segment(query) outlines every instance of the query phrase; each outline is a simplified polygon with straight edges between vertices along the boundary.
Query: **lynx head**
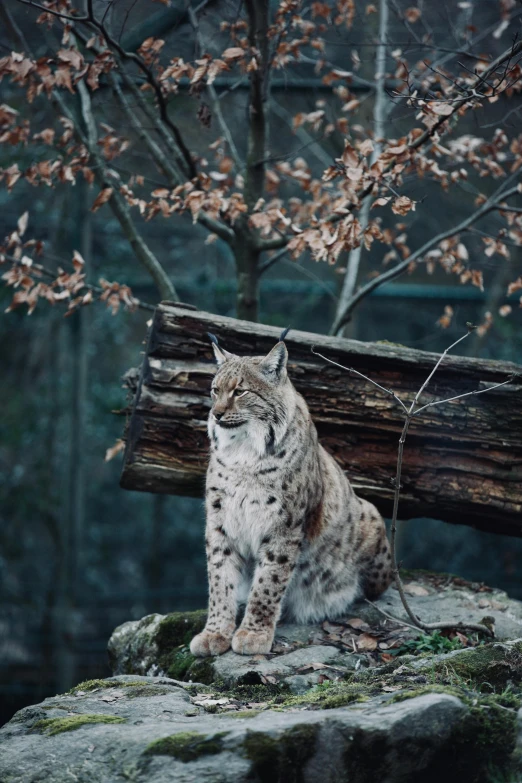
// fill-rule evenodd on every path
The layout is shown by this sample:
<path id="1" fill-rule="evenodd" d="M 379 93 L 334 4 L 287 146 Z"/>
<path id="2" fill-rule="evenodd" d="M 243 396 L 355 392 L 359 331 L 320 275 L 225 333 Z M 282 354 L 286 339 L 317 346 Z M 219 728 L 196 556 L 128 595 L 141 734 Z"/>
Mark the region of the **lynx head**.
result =
<path id="1" fill-rule="evenodd" d="M 265 357 L 240 357 L 221 348 L 214 336 L 210 334 L 218 368 L 211 387 L 212 408 L 209 417 L 209 434 L 218 448 L 238 445 L 248 439 L 249 443 L 261 455 L 271 452 L 284 435 L 295 410 L 295 392 L 287 374 L 288 353 L 284 341 L 286 329 L 279 341 Z"/>

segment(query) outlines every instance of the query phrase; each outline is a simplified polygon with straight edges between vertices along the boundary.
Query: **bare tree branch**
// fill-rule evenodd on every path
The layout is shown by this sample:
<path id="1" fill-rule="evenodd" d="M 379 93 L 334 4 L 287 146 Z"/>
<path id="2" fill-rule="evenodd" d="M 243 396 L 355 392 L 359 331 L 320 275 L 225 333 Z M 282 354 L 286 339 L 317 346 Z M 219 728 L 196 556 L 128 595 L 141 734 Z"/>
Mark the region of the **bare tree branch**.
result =
<path id="1" fill-rule="evenodd" d="M 385 135 L 385 122 L 389 111 L 385 87 L 387 50 L 384 45 L 387 39 L 389 14 L 388 0 L 380 0 L 379 7 L 379 41 L 382 45 L 377 47 L 375 67 L 375 93 L 373 113 L 374 126 L 373 151 L 370 156 L 369 167 L 373 165 L 380 155 L 382 150 L 382 141 Z M 352 249 L 349 253 L 343 283 L 334 321 L 335 323 L 341 313 L 343 313 L 354 292 L 358 275 L 363 246 L 362 238 L 369 222 L 371 204 L 370 199 L 366 198 L 363 203 L 359 216 L 359 221 L 361 228 L 361 241 L 358 247 Z"/>
<path id="2" fill-rule="evenodd" d="M 274 254 L 271 258 L 270 258 L 260 267 L 259 274 L 261 275 L 263 274 L 276 263 L 288 252 L 286 247 Z M 261 249 L 269 249 L 262 246 Z"/>
<path id="3" fill-rule="evenodd" d="M 79 17 L 65 15 L 59 12 L 53 11 L 30 0 L 17 0 L 19 2 L 68 20 L 75 23 L 83 23 L 99 31 L 108 46 L 119 55 L 122 59 L 134 62 L 142 72 L 155 93 L 162 121 L 170 130 L 183 157 L 185 172 L 191 179 L 197 174 L 194 162 L 178 128 L 169 117 L 167 103 L 160 84 L 155 77 L 152 70 L 146 63 L 142 57 L 134 52 L 125 50 L 117 40 L 111 36 L 103 22 L 98 20 L 94 14 L 92 0 L 87 0 L 87 14 Z"/>
<path id="4" fill-rule="evenodd" d="M 63 13 L 35 2 L 32 0 L 18 0 L 21 4 L 26 5 L 64 20 L 74 22 L 90 22 L 90 15 L 75 16 Z"/>
<path id="5" fill-rule="evenodd" d="M 456 116 L 459 110 L 468 103 L 483 99 L 484 96 L 477 91 L 478 87 L 486 80 L 497 71 L 500 66 L 512 59 L 522 51 L 522 39 L 514 44 L 495 59 L 469 86 L 470 95 L 455 101 L 451 108 L 451 113 L 447 115 L 442 115 L 428 128 L 418 136 L 407 146 L 411 150 L 417 150 L 433 137 L 442 126 Z M 375 184 L 373 180 L 358 193 L 358 205 L 372 193 Z M 291 237 L 285 235 L 278 238 L 273 238 L 272 249 L 278 249 L 284 247 Z M 337 223 L 345 217 L 345 212 L 341 213 L 333 213 L 326 218 L 326 222 Z M 392 157 L 387 163 L 383 173 L 390 170 L 396 163 L 396 158 Z M 346 209 L 355 209 L 356 204 L 347 204 Z M 331 333 L 336 333 L 345 322 L 335 329 L 332 327 Z"/>
<path id="6" fill-rule="evenodd" d="M 476 390 L 446 399 L 432 402 L 419 407 L 419 401 L 421 396 L 448 353 L 470 335 L 473 330 L 470 326 L 467 332 L 444 351 L 408 406 L 391 390 L 387 389 L 361 373 L 351 368 L 347 368 L 328 358 L 319 353 L 312 347 L 312 353 L 321 357 L 328 363 L 346 370 L 357 375 L 387 394 L 391 395 L 400 405 L 405 415 L 404 424 L 400 437 L 397 458 L 396 474 L 393 480 L 394 490 L 394 497 L 390 536 L 392 566 L 395 582 L 405 611 L 415 627 L 425 631 L 431 631 L 441 629 L 468 629 L 478 631 L 490 636 L 494 635 L 490 628 L 482 624 L 474 623 L 445 621 L 433 623 L 425 623 L 415 615 L 408 602 L 400 574 L 400 568 L 397 561 L 396 542 L 397 521 L 401 486 L 401 481 L 404 445 L 411 421 L 421 412 L 434 405 L 438 405 L 475 394 L 483 393 L 503 386 L 513 381 L 513 376 L 502 382 L 486 389 Z"/>
<path id="7" fill-rule="evenodd" d="M 229 146 L 232 157 L 239 172 L 242 168 L 243 162 L 239 154 L 230 130 L 224 118 L 219 99 L 213 84 L 207 84 L 206 88 L 211 98 L 213 111 L 217 118 L 223 134 Z M 200 51 L 200 56 L 204 54 L 204 50 L 203 41 L 196 12 L 190 5 L 188 8 L 188 15 L 196 37 Z"/>
<path id="8" fill-rule="evenodd" d="M 318 356 L 333 365 L 347 371 L 350 375 L 355 374 L 385 393 L 393 397 L 403 409 L 406 413 L 408 411 L 407 407 L 394 391 L 386 388 L 361 373 L 353 368 L 346 367 L 326 357 L 315 350 L 315 346 L 312 346 L 311 350 L 313 354 Z"/>
<path id="9" fill-rule="evenodd" d="M 499 195 L 495 194 L 479 209 L 455 226 L 431 238 L 417 250 L 398 264 L 390 269 L 374 278 L 361 288 L 346 304 L 344 309 L 337 317 L 330 331 L 331 334 L 337 334 L 350 318 L 352 312 L 359 302 L 373 291 L 384 283 L 394 279 L 404 273 L 411 263 L 421 258 L 430 250 L 441 242 L 462 232 L 489 213 L 496 210 L 502 211 L 503 207 L 498 201 L 520 193 L 517 186 Z"/>
<path id="10" fill-rule="evenodd" d="M 96 129 L 92 109 L 89 92 L 84 82 L 80 80 L 77 85 L 81 100 L 82 114 L 88 133 L 86 144 L 88 150 L 96 164 L 94 170 L 97 177 L 104 186 L 112 187 L 112 192 L 109 202 L 136 256 L 150 274 L 156 285 L 162 299 L 179 301 L 179 297 L 173 283 L 168 276 L 158 260 L 138 232 L 130 213 L 130 209 L 124 198 L 119 191 L 107 177 L 108 171 L 97 147 Z"/>
<path id="11" fill-rule="evenodd" d="M 152 158 L 165 175 L 171 187 L 175 187 L 184 181 L 183 175 L 175 164 L 167 156 L 155 141 L 150 133 L 144 126 L 130 105 L 114 73 L 110 72 L 109 77 L 113 90 L 129 121 L 139 137 L 145 144 Z M 233 231 L 221 222 L 200 211 L 198 221 L 208 229 L 230 244 L 233 237 Z"/>
<path id="12" fill-rule="evenodd" d="M 117 189 L 113 188 L 109 203 L 118 221 L 136 256 L 149 272 L 156 285 L 162 299 L 180 301 L 174 285 L 159 262 L 138 232 L 131 217 L 129 207 Z M 96 129 L 88 90 L 82 79 L 78 85 L 82 109 L 82 113 L 87 133 L 87 137 L 82 131 L 59 91 L 53 88 L 51 95 L 53 102 L 63 116 L 68 118 L 77 137 L 89 151 L 95 163 L 93 170 L 98 181 L 104 186 L 114 186 L 107 176 L 108 170 L 101 156 L 96 143 Z M 21 44 L 26 51 L 31 54 L 31 50 L 23 35 L 13 21 L 9 9 L 3 4 L 4 13 L 9 20 L 14 34 L 18 36 Z"/>
<path id="13" fill-rule="evenodd" d="M 38 263 L 33 262 L 30 268 L 30 272 L 35 271 L 49 279 L 56 280 L 57 274 L 50 269 Z M 145 311 L 154 312 L 156 308 L 154 305 L 141 301 L 133 296 L 133 300 L 136 307 Z M 97 294 L 103 294 L 105 289 L 100 286 L 86 282 L 85 281 L 82 288 Z M 23 266 L 21 259 L 18 259 L 10 255 L 5 255 L 4 258 L 13 265 Z"/>
<path id="14" fill-rule="evenodd" d="M 311 152 L 321 164 L 327 167 L 331 164 L 331 156 L 320 146 L 319 141 L 315 139 L 301 126 L 293 129 L 292 119 L 292 115 L 271 96 L 270 105 L 270 110 L 281 119 L 288 124 L 294 134 L 301 142 L 309 147 Z"/>

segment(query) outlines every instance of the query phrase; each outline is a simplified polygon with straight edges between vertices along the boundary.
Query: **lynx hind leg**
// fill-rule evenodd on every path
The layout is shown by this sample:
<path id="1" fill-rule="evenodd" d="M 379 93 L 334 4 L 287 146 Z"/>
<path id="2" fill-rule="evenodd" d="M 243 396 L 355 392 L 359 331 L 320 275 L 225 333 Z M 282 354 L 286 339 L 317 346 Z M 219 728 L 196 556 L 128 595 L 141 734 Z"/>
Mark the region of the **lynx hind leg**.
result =
<path id="1" fill-rule="evenodd" d="M 371 600 L 375 600 L 386 590 L 393 580 L 393 575 L 391 563 L 391 551 L 386 532 L 384 521 L 375 507 L 369 502 L 361 501 L 362 505 L 360 522 L 363 536 L 363 543 L 360 551 L 361 577 L 361 584 L 365 597 Z"/>

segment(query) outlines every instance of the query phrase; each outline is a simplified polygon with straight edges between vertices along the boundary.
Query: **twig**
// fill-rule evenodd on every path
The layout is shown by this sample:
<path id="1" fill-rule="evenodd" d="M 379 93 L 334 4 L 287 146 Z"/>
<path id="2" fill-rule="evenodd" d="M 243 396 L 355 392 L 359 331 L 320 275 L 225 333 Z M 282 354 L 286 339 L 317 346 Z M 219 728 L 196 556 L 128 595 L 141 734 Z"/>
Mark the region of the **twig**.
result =
<path id="1" fill-rule="evenodd" d="M 347 302 L 343 312 L 339 314 L 331 329 L 331 334 L 337 334 L 344 325 L 350 320 L 351 314 L 360 301 L 384 283 L 396 278 L 406 271 L 410 264 L 423 256 L 430 250 L 441 242 L 460 233 L 492 211 L 502 211 L 502 205 L 497 202 L 501 200 L 519 194 L 518 186 L 500 194 L 494 193 L 480 209 L 471 214 L 457 225 L 431 238 L 405 259 L 390 269 L 374 278 L 360 288 L 354 296 Z"/>
<path id="2" fill-rule="evenodd" d="M 304 145 L 293 152 L 286 155 L 272 157 L 266 162 L 285 159 L 298 155 L 301 150 L 305 148 L 310 148 L 310 152 L 315 156 L 321 165 L 328 167 L 332 161 L 331 157 L 323 148 L 316 139 L 301 126 L 294 128 L 292 114 L 277 102 L 274 97 L 271 97 L 270 104 L 270 110 L 290 127 L 293 133 Z"/>
<path id="3" fill-rule="evenodd" d="M 177 126 L 173 123 L 168 114 L 167 103 L 160 84 L 155 77 L 152 70 L 146 63 L 143 58 L 134 52 L 127 52 L 119 42 L 110 35 L 103 22 L 98 20 L 94 14 L 92 0 L 87 0 L 87 14 L 83 16 L 71 16 L 51 10 L 30 0 L 17 0 L 21 3 L 62 18 L 75 23 L 83 23 L 99 31 L 105 40 L 106 44 L 122 58 L 134 62 L 143 73 L 147 81 L 153 89 L 156 96 L 162 121 L 170 130 L 182 155 L 187 175 L 191 178 L 196 176 L 197 172 L 194 162 Z"/>
<path id="4" fill-rule="evenodd" d="M 369 599 L 365 597 L 364 601 L 374 608 L 387 618 L 401 625 L 405 626 L 414 630 L 418 632 L 422 630 L 416 625 L 411 624 L 404 620 L 396 617 L 387 612 L 380 607 Z"/>
<path id="5" fill-rule="evenodd" d="M 349 372 L 350 374 L 354 374 L 360 377 L 364 380 L 370 383 L 380 390 L 394 398 L 398 402 L 405 412 L 408 412 L 408 408 L 393 390 L 388 389 L 379 384 L 353 368 L 348 368 L 326 357 L 315 350 L 315 346 L 312 346 L 311 351 L 313 354 L 318 356 L 329 363 Z"/>
<path id="6" fill-rule="evenodd" d="M 239 154 L 230 130 L 224 118 L 216 91 L 212 84 L 207 84 L 206 88 L 212 101 L 214 112 L 217 118 L 223 134 L 229 146 L 230 150 L 238 171 L 243 167 L 243 162 Z M 200 57 L 203 53 L 203 42 L 198 19 L 195 11 L 189 4 L 188 9 L 188 14 L 190 22 L 195 34 L 200 50 Z"/>
<path id="7" fill-rule="evenodd" d="M 428 128 L 419 135 L 408 147 L 411 152 L 420 148 L 436 134 L 442 126 L 453 118 L 463 106 L 476 100 L 480 100 L 485 97 L 476 91 L 476 88 L 498 69 L 503 63 L 511 61 L 513 57 L 522 52 L 522 40 L 516 42 L 495 59 L 469 86 L 472 97 L 467 96 L 454 101 L 451 109 L 451 113 L 446 116 L 442 115 Z M 372 193 L 374 186 L 373 179 L 359 192 L 357 203 L 348 204 L 346 209 L 353 209 L 357 206 Z M 337 223 L 347 215 L 344 211 L 342 214 L 334 212 L 325 218 L 324 222 Z M 272 249 L 277 249 L 285 246 L 291 237 L 285 236 L 273 241 Z M 375 287 L 382 283 L 378 282 L 370 289 L 364 286 L 364 293 L 354 301 L 355 297 L 350 301 L 354 303 L 351 309 Z M 383 174 L 390 170 L 396 164 L 396 158 L 392 157 L 386 164 Z M 376 281 L 386 282 L 389 277 L 380 276 Z M 331 333 L 335 334 L 346 322 L 345 320 L 336 330 L 332 328 Z"/>
<path id="8" fill-rule="evenodd" d="M 442 400 L 432 402 L 419 407 L 419 401 L 421 396 L 448 353 L 472 333 L 473 329 L 471 326 L 466 333 L 444 350 L 432 370 L 415 395 L 409 407 L 391 390 L 387 389 L 361 373 L 351 368 L 347 368 L 317 352 L 312 345 L 311 351 L 329 363 L 355 374 L 391 396 L 400 404 L 405 414 L 405 419 L 399 442 L 397 458 L 396 474 L 393 480 L 394 490 L 390 537 L 393 576 L 404 608 L 409 618 L 415 627 L 424 631 L 431 631 L 439 629 L 468 629 L 482 632 L 490 636 L 494 635 L 492 631 L 484 625 L 478 623 L 458 622 L 447 622 L 425 623 L 416 616 L 410 606 L 406 597 L 397 559 L 396 544 L 397 519 L 400 495 L 404 444 L 412 419 L 427 408 L 476 394 L 480 394 L 500 387 L 512 382 L 515 376 L 510 376 L 507 380 L 486 389 L 476 390 Z M 400 622 L 398 618 L 390 618 Z M 379 607 L 371 604 L 381 611 Z"/>
<path id="9" fill-rule="evenodd" d="M 113 187 L 109 202 L 136 256 L 150 274 L 156 285 L 162 299 L 179 301 L 179 297 L 173 283 L 156 257 L 150 249 L 137 229 L 131 216 L 129 206 L 117 187 Z M 83 117 L 88 132 L 87 147 L 91 156 L 97 165 L 97 176 L 105 187 L 109 184 L 106 180 L 108 171 L 98 150 L 97 146 L 96 131 L 89 92 L 84 82 L 80 80 L 77 85 L 80 97 Z"/>
<path id="10" fill-rule="evenodd" d="M 261 266 L 259 271 L 259 275 L 263 274 L 283 257 L 289 250 L 285 247 L 280 250 L 276 253 L 270 258 Z M 263 250 L 267 248 L 262 247 Z"/>
<path id="11" fill-rule="evenodd" d="M 43 265 L 36 263 L 32 263 L 29 273 L 33 270 L 46 277 L 54 280 L 57 278 L 57 274 Z M 156 308 L 152 305 L 144 302 L 138 299 L 133 296 L 134 302 L 137 308 L 152 312 L 154 312 Z M 103 294 L 105 289 L 101 287 L 84 281 L 83 288 L 98 294 Z M 14 265 L 23 266 L 22 260 L 10 255 L 3 255 L 6 261 Z"/>
<path id="12" fill-rule="evenodd" d="M 129 242 L 137 258 L 147 269 L 158 288 L 162 299 L 179 300 L 176 289 L 159 262 L 138 232 L 130 214 L 129 207 L 117 189 L 114 188 L 109 203 L 116 217 L 125 236 Z M 56 109 L 69 120 L 77 139 L 86 147 L 95 163 L 93 169 L 98 182 L 103 186 L 107 185 L 109 171 L 100 154 L 96 142 L 96 128 L 93 116 L 89 92 L 82 79 L 78 83 L 78 88 L 87 136 L 83 131 L 77 119 L 69 109 L 59 90 L 52 88 L 51 99 Z M 22 33 L 13 21 L 8 7 L 4 4 L 4 12 L 13 30 L 24 50 L 35 60 L 33 53 Z M 35 3 L 25 3 L 31 5 Z"/>
<path id="13" fill-rule="evenodd" d="M 418 409 L 413 413 L 413 416 L 417 416 L 421 412 L 426 409 L 432 407 L 445 403 L 450 402 L 470 396 L 481 394 L 488 392 L 508 384 L 512 383 L 516 376 L 512 376 L 505 381 L 481 390 L 475 390 L 443 400 L 430 402 Z"/>

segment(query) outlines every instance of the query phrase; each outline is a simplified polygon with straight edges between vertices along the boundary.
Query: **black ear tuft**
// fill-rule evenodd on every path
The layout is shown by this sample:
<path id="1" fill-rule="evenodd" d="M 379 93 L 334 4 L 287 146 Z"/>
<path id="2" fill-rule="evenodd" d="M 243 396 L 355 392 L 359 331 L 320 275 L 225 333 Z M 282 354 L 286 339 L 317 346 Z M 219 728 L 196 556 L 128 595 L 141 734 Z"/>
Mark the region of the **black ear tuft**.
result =
<path id="1" fill-rule="evenodd" d="M 207 332 L 208 336 L 213 344 L 219 347 L 219 345 L 217 337 L 213 334 L 209 332 Z"/>
<path id="2" fill-rule="evenodd" d="M 288 334 L 291 328 L 292 327 L 288 327 L 282 331 L 279 340 L 281 342 L 283 342 Z"/>

